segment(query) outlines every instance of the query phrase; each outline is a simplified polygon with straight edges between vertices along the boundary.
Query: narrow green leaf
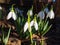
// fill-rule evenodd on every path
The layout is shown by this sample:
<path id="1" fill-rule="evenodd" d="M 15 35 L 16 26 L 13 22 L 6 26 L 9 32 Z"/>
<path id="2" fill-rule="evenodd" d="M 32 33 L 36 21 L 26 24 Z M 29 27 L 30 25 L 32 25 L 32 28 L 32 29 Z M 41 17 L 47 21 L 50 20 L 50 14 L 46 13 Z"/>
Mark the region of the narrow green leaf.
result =
<path id="1" fill-rule="evenodd" d="M 48 20 L 43 29 L 44 32 L 47 28 L 48 26 Z"/>
<path id="2" fill-rule="evenodd" d="M 43 36 L 49 31 L 52 26 L 51 24 L 43 33 L 42 31 L 42 36 Z"/>
<path id="3" fill-rule="evenodd" d="M 3 40 L 6 45 L 8 41 L 8 39 L 10 34 L 11 28 L 10 28 L 7 35 L 4 39 L 5 40 Z"/>

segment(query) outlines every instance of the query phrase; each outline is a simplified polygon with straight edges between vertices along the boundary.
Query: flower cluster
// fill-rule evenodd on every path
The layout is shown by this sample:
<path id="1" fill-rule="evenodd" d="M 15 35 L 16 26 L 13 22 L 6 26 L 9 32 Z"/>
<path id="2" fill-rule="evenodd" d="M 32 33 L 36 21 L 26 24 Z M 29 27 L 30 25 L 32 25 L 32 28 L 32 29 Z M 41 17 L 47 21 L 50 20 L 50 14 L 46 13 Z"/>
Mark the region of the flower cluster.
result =
<path id="1" fill-rule="evenodd" d="M 35 21 L 33 19 L 30 23 L 30 27 L 34 26 L 37 31 L 38 29 L 38 23 Z M 28 28 L 28 22 L 26 22 L 24 26 L 24 32 L 26 32 Z"/>
<path id="2" fill-rule="evenodd" d="M 40 19 L 44 19 L 45 18 L 45 13 L 47 14 L 46 16 L 47 19 L 49 17 L 50 19 L 54 19 L 55 15 L 53 10 L 53 6 L 49 12 L 49 9 L 47 7 L 43 10 L 39 12 L 37 17 L 40 17 Z M 44 12 L 46 12 L 44 13 Z"/>

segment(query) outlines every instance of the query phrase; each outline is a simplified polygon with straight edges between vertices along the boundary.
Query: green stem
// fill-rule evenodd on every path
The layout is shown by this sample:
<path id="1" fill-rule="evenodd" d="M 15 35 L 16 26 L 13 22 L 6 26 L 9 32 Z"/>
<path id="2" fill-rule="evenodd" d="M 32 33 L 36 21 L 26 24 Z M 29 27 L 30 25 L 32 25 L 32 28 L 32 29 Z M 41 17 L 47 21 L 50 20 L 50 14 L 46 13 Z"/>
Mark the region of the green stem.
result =
<path id="1" fill-rule="evenodd" d="M 5 39 L 5 45 L 7 44 L 10 34 L 11 30 L 11 27 L 10 27 L 6 38 Z"/>
<path id="2" fill-rule="evenodd" d="M 42 39 L 41 41 L 41 45 L 44 45 L 44 41 Z"/>
<path id="3" fill-rule="evenodd" d="M 36 45 L 36 41 L 35 40 L 35 45 Z"/>
<path id="4" fill-rule="evenodd" d="M 43 36 L 41 40 L 41 45 L 44 45 L 44 41 Z"/>
<path id="5" fill-rule="evenodd" d="M 31 42 L 33 45 L 32 35 L 31 31 L 30 34 Z"/>
<path id="6" fill-rule="evenodd" d="M 2 31 L 2 43 L 4 39 L 4 36 L 3 25 L 1 29 Z"/>
<path id="7" fill-rule="evenodd" d="M 30 24 L 30 15 L 28 15 L 28 27 L 30 35 L 31 43 L 33 43 L 32 38 L 32 34 Z"/>
<path id="8" fill-rule="evenodd" d="M 1 31 L 2 29 L 2 41 L 3 43 L 1 44 L 6 45 L 7 44 L 10 33 L 11 29 L 11 26 L 8 32 L 7 37 L 3 37 L 5 36 L 3 28 L 4 27 L 3 25 Z"/>
<path id="9" fill-rule="evenodd" d="M 12 4 L 11 11 L 14 12 L 14 5 L 16 4 Z"/>

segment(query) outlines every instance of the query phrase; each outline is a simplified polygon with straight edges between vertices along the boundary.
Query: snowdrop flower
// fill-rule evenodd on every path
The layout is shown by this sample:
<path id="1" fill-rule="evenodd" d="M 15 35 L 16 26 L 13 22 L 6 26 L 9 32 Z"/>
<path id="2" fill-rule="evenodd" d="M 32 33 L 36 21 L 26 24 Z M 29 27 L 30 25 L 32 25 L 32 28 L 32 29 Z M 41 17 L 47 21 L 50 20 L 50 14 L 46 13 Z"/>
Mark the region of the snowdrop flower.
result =
<path id="1" fill-rule="evenodd" d="M 49 10 L 48 8 L 45 8 L 44 11 L 46 14 L 50 11 Z"/>
<path id="2" fill-rule="evenodd" d="M 14 11 L 12 11 L 8 13 L 7 20 L 9 20 L 11 18 L 15 20 L 17 19 L 16 15 Z"/>
<path id="3" fill-rule="evenodd" d="M 33 19 L 30 23 L 31 28 L 34 24 L 34 20 Z"/>
<path id="4" fill-rule="evenodd" d="M 7 19 L 8 20 L 11 18 L 15 20 L 17 19 L 17 17 L 14 11 L 15 10 L 11 10 L 8 14 Z"/>
<path id="5" fill-rule="evenodd" d="M 34 26 L 37 31 L 38 29 L 38 25 L 36 21 L 32 20 L 30 23 L 30 27 Z M 24 26 L 24 32 L 26 32 L 28 28 L 28 22 L 26 22 Z"/>
<path id="6" fill-rule="evenodd" d="M 28 22 L 26 22 L 24 26 L 24 32 L 26 32 L 28 28 Z"/>
<path id="7" fill-rule="evenodd" d="M 54 19 L 55 16 L 53 10 L 50 10 L 47 15 L 47 19 L 49 16 L 50 19 Z"/>
<path id="8" fill-rule="evenodd" d="M 38 17 L 40 17 L 40 19 L 44 19 L 45 17 L 44 11 L 40 11 L 37 16 Z"/>
<path id="9" fill-rule="evenodd" d="M 30 24 L 31 28 L 33 25 L 37 31 L 38 29 L 38 23 L 36 21 L 32 20 Z"/>
<path id="10" fill-rule="evenodd" d="M 28 9 L 27 15 L 28 15 L 32 16 L 33 14 L 33 5 L 29 11 Z"/>
<path id="11" fill-rule="evenodd" d="M 31 15 L 33 15 L 33 11 L 32 10 L 28 10 L 27 15 L 33 16 Z"/>

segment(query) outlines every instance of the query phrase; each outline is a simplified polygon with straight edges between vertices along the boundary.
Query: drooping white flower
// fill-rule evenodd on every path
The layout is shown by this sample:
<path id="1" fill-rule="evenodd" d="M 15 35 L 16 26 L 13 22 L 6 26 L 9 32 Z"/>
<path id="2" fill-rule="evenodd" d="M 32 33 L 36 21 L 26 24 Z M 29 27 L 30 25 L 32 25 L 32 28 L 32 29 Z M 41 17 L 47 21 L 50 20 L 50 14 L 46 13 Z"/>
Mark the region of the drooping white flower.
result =
<path id="1" fill-rule="evenodd" d="M 50 12 L 48 12 L 47 17 L 48 18 L 49 16 L 50 19 L 54 19 L 55 15 L 53 11 L 54 10 L 50 10 Z"/>
<path id="2" fill-rule="evenodd" d="M 7 18 L 8 21 L 12 16 L 12 12 L 9 12 Z"/>
<path id="3" fill-rule="evenodd" d="M 32 16 L 33 14 L 33 5 L 30 9 L 29 11 L 28 9 L 27 15 L 28 15 Z"/>
<path id="4" fill-rule="evenodd" d="M 30 23 L 31 28 L 34 24 L 34 20 L 33 19 Z"/>
<path id="5" fill-rule="evenodd" d="M 14 11 L 12 17 L 15 21 L 17 18 L 17 17 Z"/>
<path id="6" fill-rule="evenodd" d="M 26 22 L 24 26 L 24 32 L 26 32 L 28 28 L 28 22 Z"/>
<path id="7" fill-rule="evenodd" d="M 49 11 L 50 10 L 46 7 L 44 10 L 45 13 L 47 14 Z"/>
<path id="8" fill-rule="evenodd" d="M 33 25 L 35 29 L 38 30 L 38 23 L 36 21 L 32 20 L 30 24 L 31 28 Z"/>
<path id="9" fill-rule="evenodd" d="M 30 23 L 30 29 L 33 25 L 35 29 L 38 30 L 38 23 L 35 21 L 33 19 Z M 24 26 L 24 32 L 26 32 L 28 28 L 28 22 L 26 22 Z"/>
<path id="10" fill-rule="evenodd" d="M 7 19 L 8 20 L 11 18 L 15 20 L 17 19 L 17 17 L 14 11 L 10 11 L 8 14 Z"/>
<path id="11" fill-rule="evenodd" d="M 40 19 L 44 19 L 45 17 L 44 11 L 40 11 L 37 16 L 38 17 L 40 17 Z"/>
<path id="12" fill-rule="evenodd" d="M 33 16 L 31 15 L 33 15 L 33 11 L 32 10 L 28 10 L 27 15 Z"/>

